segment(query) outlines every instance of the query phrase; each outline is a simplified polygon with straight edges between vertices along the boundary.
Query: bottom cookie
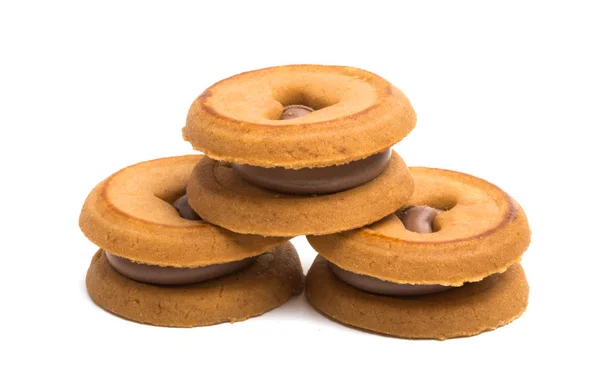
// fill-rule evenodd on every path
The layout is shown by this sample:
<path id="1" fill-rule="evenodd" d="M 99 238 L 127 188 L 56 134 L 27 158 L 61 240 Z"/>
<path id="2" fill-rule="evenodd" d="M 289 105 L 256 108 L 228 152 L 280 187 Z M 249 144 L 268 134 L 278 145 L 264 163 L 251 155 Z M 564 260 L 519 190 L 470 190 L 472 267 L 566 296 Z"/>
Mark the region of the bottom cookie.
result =
<path id="1" fill-rule="evenodd" d="M 86 284 L 90 296 L 95 303 L 106 310 L 125 318 L 138 322 L 160 326 L 177 327 L 191 327 L 211 325 L 224 322 L 236 322 L 260 315 L 281 305 L 293 295 L 301 293 L 303 280 L 302 270 L 298 255 L 291 243 L 286 242 L 257 257 L 255 262 L 247 268 L 223 277 L 200 283 L 175 286 L 160 286 L 141 283 L 122 276 L 111 267 L 104 252 L 100 250 L 94 255 L 86 277 Z"/>
<path id="2" fill-rule="evenodd" d="M 458 288 L 436 294 L 407 297 L 392 297 L 370 294 L 357 289 L 338 279 L 330 270 L 327 262 L 322 256 L 317 256 L 306 277 L 306 296 L 311 305 L 325 315 L 345 324 L 370 331 L 403 338 L 430 339 L 444 339 L 474 335 L 506 325 L 517 318 L 525 311 L 528 302 L 529 288 L 524 272 L 520 264 L 511 265 L 503 274 L 494 275 L 476 283 L 470 283 Z"/>

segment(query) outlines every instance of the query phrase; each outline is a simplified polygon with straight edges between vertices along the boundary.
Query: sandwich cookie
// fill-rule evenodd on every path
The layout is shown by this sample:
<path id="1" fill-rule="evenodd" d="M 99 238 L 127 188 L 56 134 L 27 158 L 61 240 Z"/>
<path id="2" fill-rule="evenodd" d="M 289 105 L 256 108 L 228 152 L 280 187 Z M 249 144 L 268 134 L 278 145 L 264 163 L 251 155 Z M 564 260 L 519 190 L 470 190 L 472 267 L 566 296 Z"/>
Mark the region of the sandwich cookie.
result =
<path id="1" fill-rule="evenodd" d="M 520 316 L 527 307 L 529 287 L 519 261 L 530 243 L 530 230 L 526 216 L 519 204 L 497 186 L 478 178 L 465 174 L 446 170 L 426 168 L 410 168 L 415 184 L 415 191 L 408 204 L 396 213 L 366 227 L 331 235 L 307 237 L 309 242 L 319 253 L 307 276 L 306 293 L 308 300 L 317 310 L 334 319 L 352 326 L 397 337 L 441 339 L 473 335 L 505 325 Z"/>
<path id="2" fill-rule="evenodd" d="M 206 220 L 239 233 L 279 236 L 292 236 L 304 234 L 326 234 L 359 227 L 380 219 L 405 204 L 413 189 L 412 177 L 402 159 L 390 149 L 392 145 L 404 138 L 415 126 L 416 116 L 408 100 L 401 91 L 382 78 L 369 72 L 350 67 L 307 65 L 295 65 L 269 68 L 240 74 L 219 82 L 206 90 L 191 106 L 182 136 L 196 149 L 202 151 L 210 157 L 197 166 L 190 180 L 188 191 L 192 208 Z M 359 209 L 365 202 L 369 203 L 368 211 Z"/>
<path id="3" fill-rule="evenodd" d="M 123 169 L 100 183 L 88 196 L 82 210 L 79 223 L 84 235 L 101 248 L 93 258 L 85 280 L 91 299 L 106 310 L 131 320 L 158 326 L 189 327 L 239 321 L 262 314 L 283 304 L 291 295 L 300 293 L 302 288 L 302 269 L 295 248 L 284 238 L 240 235 L 205 222 L 190 208 L 185 190 L 192 170 L 204 156 L 181 156 L 144 162 Z"/>

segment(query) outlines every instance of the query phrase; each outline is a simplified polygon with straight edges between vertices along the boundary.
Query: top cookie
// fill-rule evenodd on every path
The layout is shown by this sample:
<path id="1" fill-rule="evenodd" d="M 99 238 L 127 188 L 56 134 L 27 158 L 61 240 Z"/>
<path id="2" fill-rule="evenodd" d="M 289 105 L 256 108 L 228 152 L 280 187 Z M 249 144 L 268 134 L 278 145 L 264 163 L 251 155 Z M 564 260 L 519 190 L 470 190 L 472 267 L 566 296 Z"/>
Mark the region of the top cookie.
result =
<path id="1" fill-rule="evenodd" d="M 405 137 L 416 124 L 416 115 L 409 101 L 403 93 L 384 79 L 370 72 L 353 67 L 310 65 L 292 65 L 268 68 L 239 74 L 214 84 L 198 97 L 191 106 L 183 132 L 184 139 L 213 159 L 264 167 L 283 167 L 291 169 L 322 167 L 342 164 L 362 159 L 387 149 Z M 294 119 L 278 120 L 287 105 L 305 105 L 316 111 Z"/>
<path id="2" fill-rule="evenodd" d="M 440 213 L 432 219 L 433 232 L 420 233 L 408 230 L 395 213 L 369 226 L 340 233 L 318 236 L 307 236 L 309 244 L 325 258 L 339 267 L 354 272 L 401 284 L 439 284 L 449 286 L 459 286 L 466 282 L 475 282 L 496 273 L 503 273 L 510 266 L 518 262 L 530 243 L 531 232 L 525 212 L 513 198 L 498 187 L 484 180 L 464 173 L 434 168 L 412 167 L 410 171 L 416 185 L 408 206 L 427 206 L 439 209 Z"/>

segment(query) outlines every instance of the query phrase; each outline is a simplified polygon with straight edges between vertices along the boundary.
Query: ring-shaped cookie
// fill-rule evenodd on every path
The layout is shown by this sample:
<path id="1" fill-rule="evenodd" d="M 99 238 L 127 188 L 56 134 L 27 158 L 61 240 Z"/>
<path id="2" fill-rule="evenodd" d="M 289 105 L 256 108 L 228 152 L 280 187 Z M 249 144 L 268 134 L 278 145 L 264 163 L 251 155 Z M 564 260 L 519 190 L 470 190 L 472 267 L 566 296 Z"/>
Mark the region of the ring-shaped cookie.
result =
<path id="1" fill-rule="evenodd" d="M 210 222 L 239 233 L 259 234 L 273 236 L 292 236 L 310 234 L 327 234 L 359 227 L 374 222 L 391 213 L 406 203 L 413 190 L 413 183 L 409 171 L 401 157 L 394 152 L 386 169 L 372 181 L 348 190 L 331 194 L 315 196 L 303 196 L 279 193 L 255 186 L 242 179 L 229 164 L 205 158 L 196 166 L 190 179 L 187 191 L 190 205 L 200 216 Z"/>
<path id="2" fill-rule="evenodd" d="M 79 222 L 82 231 L 93 243 L 115 255 L 142 263 L 160 266 L 185 267 L 197 267 L 231 262 L 258 255 L 286 240 L 278 238 L 236 234 L 201 220 L 193 221 L 182 218 L 171 204 L 185 192 L 189 178 L 194 166 L 204 157 L 198 155 L 179 156 L 144 162 L 125 168 L 109 177 L 94 188 L 84 203 Z"/>
<path id="3" fill-rule="evenodd" d="M 360 290 L 336 278 L 327 265 L 327 261 L 321 256 L 317 256 L 306 277 L 306 295 L 309 302 L 320 312 L 342 323 L 366 330 L 404 338 L 435 339 L 441 340 L 450 338 L 475 335 L 508 324 L 520 316 L 525 310 L 528 304 L 529 288 L 524 272 L 520 264 L 513 264 L 505 273 L 490 276 L 482 281 L 436 294 L 406 297 L 392 297 L 371 294 Z"/>
<path id="4" fill-rule="evenodd" d="M 516 201 L 498 187 L 482 179 L 459 172 L 432 168 L 412 167 L 410 171 L 414 180 L 415 190 L 407 205 L 424 205 L 446 210 L 434 218 L 433 233 L 417 233 L 406 230 L 399 220 L 390 225 L 384 223 L 387 219 L 369 226 L 336 234 L 306 237 L 313 248 L 329 261 L 347 270 L 392 282 L 410 284 L 434 284 L 459 286 L 466 282 L 478 281 L 490 275 L 503 272 L 511 265 L 519 261 L 530 243 L 530 230 L 525 213 Z"/>
<path id="5" fill-rule="evenodd" d="M 302 269 L 298 255 L 291 243 L 286 242 L 261 255 L 247 268 L 222 277 L 200 283 L 175 286 L 163 286 L 141 283 L 123 276 L 112 268 L 102 250 L 98 251 L 92 260 L 86 278 L 86 285 L 91 298 L 99 306 L 122 317 L 138 322 L 160 326 L 177 327 L 206 326 L 224 322 L 236 322 L 260 315 L 285 303 L 293 295 L 298 294 L 302 291 L 303 281 Z"/>
<path id="6" fill-rule="evenodd" d="M 312 65 L 291 65 L 263 69 L 242 73 L 216 83 L 201 94 L 191 106 L 183 132 L 184 139 L 190 142 L 195 149 L 203 152 L 213 159 L 264 167 L 283 167 L 292 169 L 322 167 L 342 164 L 362 159 L 387 149 L 405 137 L 416 124 L 416 116 L 410 103 L 403 93 L 384 79 L 370 72 L 352 67 Z M 298 118 L 279 120 L 285 106 L 293 104 L 307 105 L 316 111 Z"/>

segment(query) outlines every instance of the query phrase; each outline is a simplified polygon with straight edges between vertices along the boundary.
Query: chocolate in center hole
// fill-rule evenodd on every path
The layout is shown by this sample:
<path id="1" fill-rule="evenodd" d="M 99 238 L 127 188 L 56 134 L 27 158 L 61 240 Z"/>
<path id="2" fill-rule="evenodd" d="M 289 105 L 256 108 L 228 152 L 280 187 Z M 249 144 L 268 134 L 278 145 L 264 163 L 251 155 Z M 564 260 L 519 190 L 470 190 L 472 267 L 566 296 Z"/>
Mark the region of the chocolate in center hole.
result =
<path id="1" fill-rule="evenodd" d="M 181 217 L 185 219 L 192 220 L 202 220 L 200 216 L 193 210 L 189 204 L 187 193 L 177 199 L 172 205 L 175 207 Z"/>
<path id="2" fill-rule="evenodd" d="M 399 213 L 397 215 L 407 230 L 418 233 L 433 233 L 433 221 L 435 217 L 444 211 L 427 206 L 411 206 Z"/>
<path id="3" fill-rule="evenodd" d="M 303 116 L 308 114 L 314 111 L 315 110 L 307 106 L 301 105 L 287 105 L 289 106 L 285 106 L 283 111 L 280 117 L 280 120 L 286 120 L 295 118 Z"/>

